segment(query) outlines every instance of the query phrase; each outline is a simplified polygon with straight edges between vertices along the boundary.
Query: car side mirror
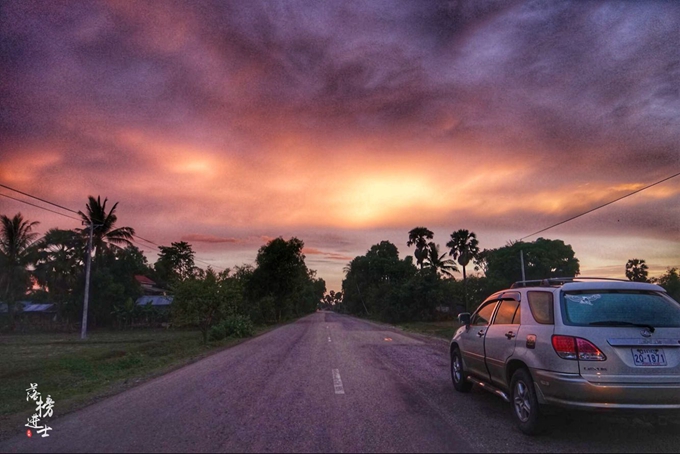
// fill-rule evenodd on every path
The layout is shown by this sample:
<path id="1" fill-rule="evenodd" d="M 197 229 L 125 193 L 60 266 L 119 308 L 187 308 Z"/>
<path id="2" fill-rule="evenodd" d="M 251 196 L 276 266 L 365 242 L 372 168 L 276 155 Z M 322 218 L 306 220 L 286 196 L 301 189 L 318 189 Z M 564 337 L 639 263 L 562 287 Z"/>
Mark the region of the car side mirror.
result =
<path id="1" fill-rule="evenodd" d="M 465 326 L 467 328 L 469 327 L 471 319 L 471 314 L 467 312 L 463 312 L 465 313 L 460 313 L 458 316 L 458 320 L 460 324 Z"/>

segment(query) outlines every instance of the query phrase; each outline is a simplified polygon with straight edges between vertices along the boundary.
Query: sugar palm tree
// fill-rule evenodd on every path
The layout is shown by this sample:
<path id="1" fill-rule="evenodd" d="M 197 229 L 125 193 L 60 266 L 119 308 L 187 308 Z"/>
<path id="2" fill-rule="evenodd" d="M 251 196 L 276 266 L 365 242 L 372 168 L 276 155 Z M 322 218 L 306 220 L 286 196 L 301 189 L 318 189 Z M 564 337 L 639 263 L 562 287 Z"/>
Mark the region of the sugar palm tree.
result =
<path id="1" fill-rule="evenodd" d="M 433 239 L 433 232 L 424 227 L 416 227 L 409 231 L 409 239 L 407 242 L 407 246 L 415 245 L 414 256 L 418 265 L 419 265 L 422 270 L 424 261 L 429 256 L 429 247 L 428 240 Z"/>
<path id="2" fill-rule="evenodd" d="M 114 228 L 117 221 L 117 217 L 115 212 L 118 202 L 113 205 L 107 214 L 106 207 L 107 199 L 102 203 L 99 195 L 96 200 L 93 196 L 88 196 L 89 201 L 86 206 L 87 212 L 78 211 L 84 223 L 88 225 L 94 224 L 93 237 L 93 247 L 95 250 L 95 256 L 99 256 L 103 250 L 107 248 L 109 244 L 120 246 L 127 246 L 132 244 L 131 242 L 135 233 L 134 229 L 130 227 L 124 227 Z M 79 230 L 84 234 L 88 234 L 89 227 Z"/>
<path id="3" fill-rule="evenodd" d="M 630 281 L 643 282 L 648 282 L 648 267 L 644 259 L 631 259 L 626 263 L 625 272 L 626 276 Z"/>
<path id="4" fill-rule="evenodd" d="M 459 271 L 453 259 L 445 259 L 447 253 L 439 254 L 440 246 L 432 242 L 429 245 L 427 262 L 426 266 L 434 270 L 437 274 L 441 275 L 452 276 L 454 272 Z"/>
<path id="5" fill-rule="evenodd" d="M 4 215 L 0 215 L 0 282 L 4 301 L 7 303 L 11 326 L 14 327 L 14 308 L 16 300 L 24 294 L 30 285 L 30 275 L 26 268 L 33 260 L 35 250 L 34 243 L 38 234 L 31 230 L 40 223 L 25 220 L 19 212 L 14 217 L 10 218 Z"/>
<path id="6" fill-rule="evenodd" d="M 52 300 L 59 304 L 60 316 L 64 316 L 65 302 L 74 291 L 83 268 L 83 259 L 86 254 L 86 244 L 81 234 L 72 230 L 50 229 L 40 241 L 36 243 L 37 250 L 34 274 L 40 286 L 48 287 Z"/>
<path id="7" fill-rule="evenodd" d="M 468 305 L 467 298 L 467 284 L 466 267 L 472 260 L 476 260 L 479 254 L 478 240 L 477 239 L 475 233 L 464 229 L 460 229 L 451 234 L 451 240 L 445 245 L 451 249 L 449 253 L 463 268 L 463 273 L 465 300 L 466 309 Z"/>

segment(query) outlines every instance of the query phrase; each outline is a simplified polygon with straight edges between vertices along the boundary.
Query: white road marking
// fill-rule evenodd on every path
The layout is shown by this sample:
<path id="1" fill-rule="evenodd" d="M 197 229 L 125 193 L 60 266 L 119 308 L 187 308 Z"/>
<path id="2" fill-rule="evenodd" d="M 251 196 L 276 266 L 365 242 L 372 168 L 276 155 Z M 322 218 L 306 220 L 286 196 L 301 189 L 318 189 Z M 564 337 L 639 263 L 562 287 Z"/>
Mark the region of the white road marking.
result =
<path id="1" fill-rule="evenodd" d="M 329 335 L 328 340 L 328 342 L 331 342 L 331 339 Z"/>
<path id="2" fill-rule="evenodd" d="M 345 394 L 343 387 L 341 378 L 338 369 L 332 369 L 333 379 L 334 384 L 335 394 Z"/>

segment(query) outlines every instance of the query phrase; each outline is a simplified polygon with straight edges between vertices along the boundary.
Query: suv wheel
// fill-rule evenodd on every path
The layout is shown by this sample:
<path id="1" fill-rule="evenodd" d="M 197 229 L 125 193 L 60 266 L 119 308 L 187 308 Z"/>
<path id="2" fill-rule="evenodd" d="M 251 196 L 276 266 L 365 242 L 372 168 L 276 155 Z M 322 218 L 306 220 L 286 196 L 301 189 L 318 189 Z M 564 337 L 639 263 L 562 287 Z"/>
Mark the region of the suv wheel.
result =
<path id="1" fill-rule="evenodd" d="M 511 399 L 513 410 L 513 414 L 520 430 L 527 435 L 534 435 L 541 432 L 542 426 L 540 411 L 532 378 L 527 369 L 518 369 L 513 375 L 511 381 Z"/>
<path id="2" fill-rule="evenodd" d="M 466 379 L 466 375 L 464 370 L 460 352 L 459 348 L 454 348 L 451 354 L 451 374 L 453 385 L 456 390 L 460 392 L 466 393 L 470 391 L 473 385 L 473 384 Z"/>

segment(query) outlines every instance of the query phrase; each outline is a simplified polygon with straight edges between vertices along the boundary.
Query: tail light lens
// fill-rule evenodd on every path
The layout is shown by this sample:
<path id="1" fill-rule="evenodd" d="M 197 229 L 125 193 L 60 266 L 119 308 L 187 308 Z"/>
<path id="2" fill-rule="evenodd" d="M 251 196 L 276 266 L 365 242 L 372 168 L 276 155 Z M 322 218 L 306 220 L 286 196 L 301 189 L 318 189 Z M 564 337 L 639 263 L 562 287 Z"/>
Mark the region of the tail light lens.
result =
<path id="1" fill-rule="evenodd" d="M 559 356 L 564 359 L 580 360 L 585 361 L 602 361 L 606 360 L 606 356 L 592 343 L 585 339 L 571 336 L 553 335 L 552 338 L 552 344 L 554 349 Z"/>

